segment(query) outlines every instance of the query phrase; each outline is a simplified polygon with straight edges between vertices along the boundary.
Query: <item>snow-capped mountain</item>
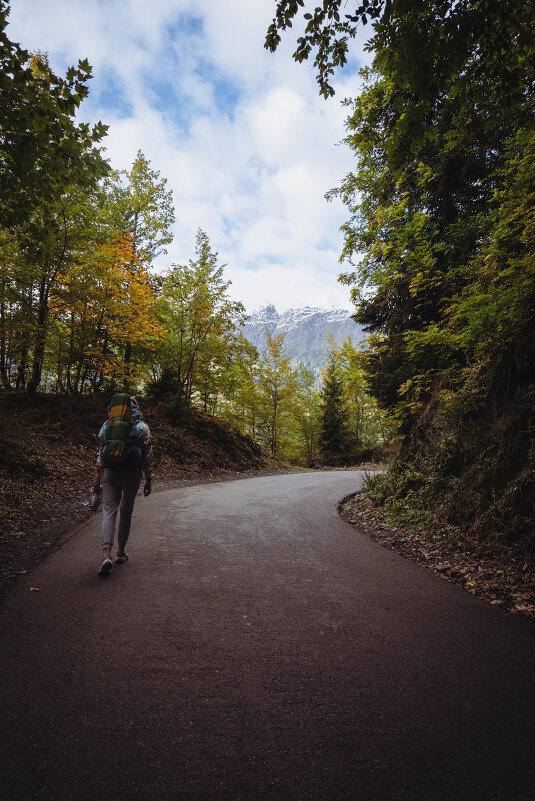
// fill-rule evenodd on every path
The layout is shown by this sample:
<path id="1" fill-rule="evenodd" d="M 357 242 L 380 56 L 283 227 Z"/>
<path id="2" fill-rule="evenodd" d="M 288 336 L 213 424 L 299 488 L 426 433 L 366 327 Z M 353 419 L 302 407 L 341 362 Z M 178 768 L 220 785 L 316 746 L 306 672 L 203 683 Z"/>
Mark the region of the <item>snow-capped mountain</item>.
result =
<path id="1" fill-rule="evenodd" d="M 354 345 L 364 338 L 361 328 L 352 320 L 350 311 L 342 309 L 324 309 L 316 307 L 306 307 L 291 309 L 279 314 L 274 306 L 270 304 L 253 312 L 241 330 L 246 338 L 260 350 L 266 348 L 266 331 L 272 336 L 284 334 L 286 352 L 294 365 L 302 363 L 317 373 L 323 368 L 328 347 L 328 332 L 340 346 L 349 334 Z"/>

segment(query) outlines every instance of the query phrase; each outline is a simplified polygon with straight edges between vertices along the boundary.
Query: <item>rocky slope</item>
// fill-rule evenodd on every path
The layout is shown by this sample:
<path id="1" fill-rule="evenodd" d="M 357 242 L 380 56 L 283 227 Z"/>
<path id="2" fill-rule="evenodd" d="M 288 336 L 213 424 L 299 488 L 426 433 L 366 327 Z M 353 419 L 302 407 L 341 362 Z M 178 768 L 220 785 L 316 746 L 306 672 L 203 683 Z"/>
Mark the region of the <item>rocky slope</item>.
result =
<path id="1" fill-rule="evenodd" d="M 328 346 L 328 332 L 332 335 L 339 346 L 350 335 L 354 344 L 365 338 L 361 328 L 352 320 L 350 311 L 343 309 L 324 309 L 316 307 L 306 307 L 288 310 L 280 315 L 273 305 L 268 305 L 252 313 L 242 330 L 244 336 L 260 350 L 266 347 L 266 332 L 273 336 L 284 334 L 286 351 L 295 366 L 301 362 L 318 374 L 323 366 Z"/>

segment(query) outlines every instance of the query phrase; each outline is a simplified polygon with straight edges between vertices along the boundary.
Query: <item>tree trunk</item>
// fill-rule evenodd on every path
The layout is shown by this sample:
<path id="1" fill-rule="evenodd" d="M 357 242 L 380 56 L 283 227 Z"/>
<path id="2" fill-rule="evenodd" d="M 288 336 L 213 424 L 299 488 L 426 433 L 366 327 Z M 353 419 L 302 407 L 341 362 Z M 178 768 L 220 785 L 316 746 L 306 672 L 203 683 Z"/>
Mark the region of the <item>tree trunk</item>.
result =
<path id="1" fill-rule="evenodd" d="M 127 342 L 125 347 L 124 364 L 125 366 L 123 382 L 123 391 L 128 392 L 130 388 L 129 373 L 129 367 L 131 359 L 132 351 L 132 347 L 130 342 Z"/>
<path id="2" fill-rule="evenodd" d="M 63 394 L 64 388 L 62 381 L 62 367 L 63 345 L 63 341 L 61 336 L 59 336 L 58 341 L 57 369 L 56 388 L 57 394 Z"/>
<path id="3" fill-rule="evenodd" d="M 46 339 L 46 327 L 48 312 L 48 297 L 46 273 L 43 269 L 39 290 L 39 296 L 38 315 L 31 377 L 28 386 L 27 391 L 30 398 L 31 405 L 34 405 L 38 388 L 41 382 L 42 368 L 44 359 Z"/>
<path id="4" fill-rule="evenodd" d="M 129 369 L 132 353 L 132 346 L 130 342 L 127 342 L 125 348 L 124 362 L 125 366 L 123 385 L 123 390 L 128 393 L 130 389 L 129 373 Z M 139 214 L 137 210 L 134 215 L 132 238 L 132 248 L 133 258 L 130 266 L 133 274 L 136 269 L 137 238 L 138 220 Z"/>
<path id="5" fill-rule="evenodd" d="M 6 306 L 5 302 L 6 290 L 6 282 L 2 281 L 1 291 L 0 312 L 0 371 L 2 386 L 5 389 L 9 389 L 9 384 L 7 372 L 6 343 Z"/>
<path id="6" fill-rule="evenodd" d="M 16 390 L 20 390 L 24 391 L 26 387 L 26 352 L 21 353 L 21 360 L 17 367 Z"/>

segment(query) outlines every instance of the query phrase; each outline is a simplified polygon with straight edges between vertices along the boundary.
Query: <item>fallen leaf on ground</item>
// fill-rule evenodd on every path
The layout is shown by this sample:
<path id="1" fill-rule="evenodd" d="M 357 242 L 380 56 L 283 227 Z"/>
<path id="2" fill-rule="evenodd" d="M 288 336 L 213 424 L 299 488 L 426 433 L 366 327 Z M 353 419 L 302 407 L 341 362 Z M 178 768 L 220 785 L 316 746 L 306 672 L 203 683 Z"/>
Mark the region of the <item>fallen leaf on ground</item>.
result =
<path id="1" fill-rule="evenodd" d="M 369 498 L 361 491 L 346 499 L 339 507 L 342 518 L 356 527 L 359 532 L 367 535 L 376 541 L 440 575 L 443 579 L 461 583 L 467 592 L 479 596 L 493 605 L 503 607 L 514 613 L 522 614 L 531 620 L 535 620 L 535 565 L 523 558 L 516 559 L 512 549 L 505 548 L 497 554 L 490 554 L 478 549 L 468 541 L 459 548 L 459 541 L 451 548 L 446 537 L 450 529 L 430 538 L 426 530 L 416 531 L 392 526 L 382 519 L 380 510 L 374 507 Z M 456 530 L 451 527 L 451 533 L 456 534 Z M 392 537 L 395 530 L 399 533 Z"/>

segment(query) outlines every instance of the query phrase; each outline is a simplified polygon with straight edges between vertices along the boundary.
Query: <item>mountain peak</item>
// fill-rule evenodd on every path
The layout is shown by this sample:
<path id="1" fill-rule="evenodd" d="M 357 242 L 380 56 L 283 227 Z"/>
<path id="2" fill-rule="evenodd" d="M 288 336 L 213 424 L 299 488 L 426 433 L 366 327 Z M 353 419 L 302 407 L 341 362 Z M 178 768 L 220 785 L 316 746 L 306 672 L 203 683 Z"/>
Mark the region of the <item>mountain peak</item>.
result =
<path id="1" fill-rule="evenodd" d="M 253 311 L 250 316 L 248 322 L 254 321 L 257 322 L 272 322 L 277 323 L 279 319 L 279 315 L 274 305 L 272 304 L 268 304 Z"/>
<path id="2" fill-rule="evenodd" d="M 319 373 L 324 363 L 328 349 L 328 333 L 332 335 L 339 346 L 349 335 L 354 343 L 363 339 L 362 329 L 351 319 L 352 312 L 346 309 L 326 308 L 308 306 L 288 309 L 280 315 L 273 304 L 268 304 L 253 312 L 242 328 L 242 334 L 260 350 L 266 348 L 266 332 L 273 336 L 283 334 L 287 354 L 295 366 L 301 363 Z"/>

